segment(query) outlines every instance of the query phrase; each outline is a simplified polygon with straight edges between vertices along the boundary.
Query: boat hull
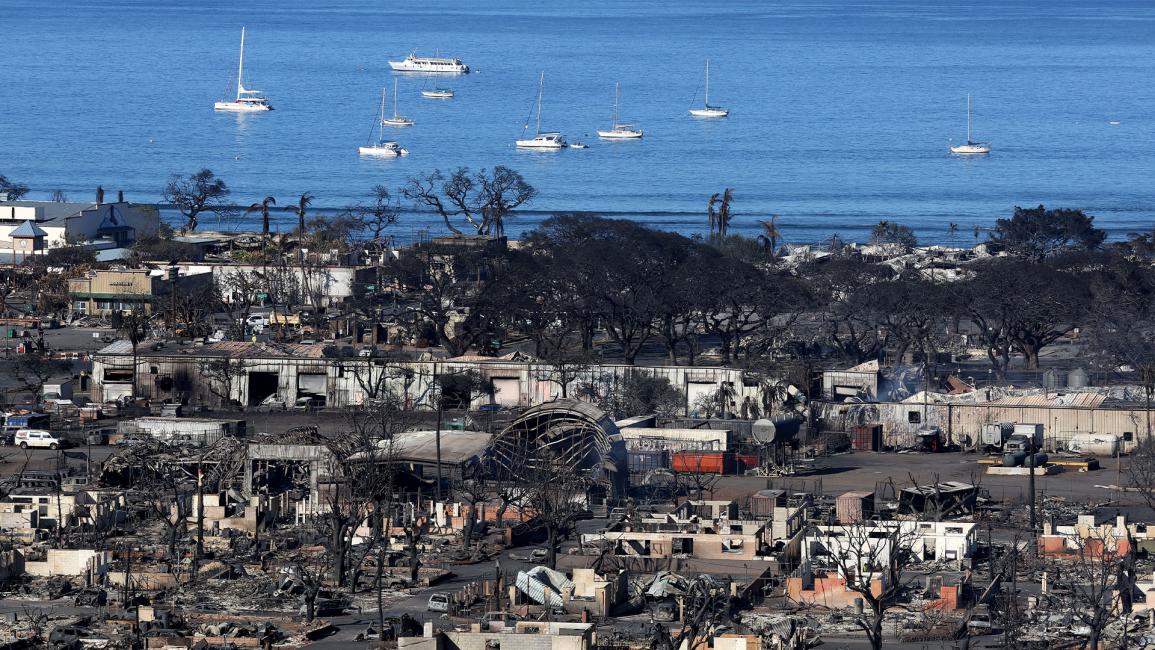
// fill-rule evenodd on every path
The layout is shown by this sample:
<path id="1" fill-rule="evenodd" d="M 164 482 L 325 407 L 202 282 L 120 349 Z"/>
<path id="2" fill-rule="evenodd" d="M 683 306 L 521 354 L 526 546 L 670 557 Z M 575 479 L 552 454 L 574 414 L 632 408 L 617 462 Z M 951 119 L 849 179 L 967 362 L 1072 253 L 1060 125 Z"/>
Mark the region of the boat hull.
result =
<path id="1" fill-rule="evenodd" d="M 985 155 L 990 153 L 990 147 L 986 145 L 966 144 L 967 145 L 952 146 L 950 149 L 951 153 L 958 155 Z"/>
<path id="2" fill-rule="evenodd" d="M 388 61 L 392 71 L 403 72 L 431 73 L 446 74 L 466 74 L 470 71 L 469 66 L 464 64 L 445 66 L 428 66 L 407 61 Z"/>
<path id="3" fill-rule="evenodd" d="M 565 143 L 558 143 L 554 142 L 548 143 L 532 140 L 517 140 L 516 145 L 518 148 L 544 150 L 559 150 L 565 148 Z"/>
<path id="4" fill-rule="evenodd" d="M 729 111 L 725 109 L 705 108 L 707 109 L 690 109 L 689 112 L 692 116 L 702 118 L 721 118 L 728 117 Z"/>
<path id="5" fill-rule="evenodd" d="M 358 148 L 358 153 L 363 156 L 384 157 L 395 157 L 404 156 L 408 154 L 407 150 L 403 148 L 397 149 L 372 146 L 364 146 Z"/>
<path id="6" fill-rule="evenodd" d="M 214 110 L 224 112 L 243 112 L 247 113 L 254 112 L 265 112 L 273 110 L 271 106 L 267 104 L 258 104 L 223 101 L 214 103 Z"/>
<path id="7" fill-rule="evenodd" d="M 601 130 L 597 131 L 598 138 L 609 139 L 639 139 L 643 137 L 643 132 L 639 130 Z"/>
<path id="8" fill-rule="evenodd" d="M 416 123 L 412 120 L 408 119 L 386 119 L 381 122 L 385 126 L 402 128 L 412 126 Z"/>

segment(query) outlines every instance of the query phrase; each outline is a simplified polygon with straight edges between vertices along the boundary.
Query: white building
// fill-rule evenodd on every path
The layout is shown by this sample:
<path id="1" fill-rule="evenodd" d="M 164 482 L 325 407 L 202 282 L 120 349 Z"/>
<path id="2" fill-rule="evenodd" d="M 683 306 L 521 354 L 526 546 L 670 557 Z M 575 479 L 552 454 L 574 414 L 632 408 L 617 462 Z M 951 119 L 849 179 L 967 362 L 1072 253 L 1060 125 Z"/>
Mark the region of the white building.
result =
<path id="1" fill-rule="evenodd" d="M 66 245 L 105 238 L 116 246 L 123 246 L 143 236 L 155 234 L 160 226 L 159 213 L 155 206 L 125 202 L 105 203 L 80 203 L 41 201 L 0 201 L 0 251 L 13 249 L 12 232 L 28 221 L 43 232 L 47 248 L 58 248 Z"/>

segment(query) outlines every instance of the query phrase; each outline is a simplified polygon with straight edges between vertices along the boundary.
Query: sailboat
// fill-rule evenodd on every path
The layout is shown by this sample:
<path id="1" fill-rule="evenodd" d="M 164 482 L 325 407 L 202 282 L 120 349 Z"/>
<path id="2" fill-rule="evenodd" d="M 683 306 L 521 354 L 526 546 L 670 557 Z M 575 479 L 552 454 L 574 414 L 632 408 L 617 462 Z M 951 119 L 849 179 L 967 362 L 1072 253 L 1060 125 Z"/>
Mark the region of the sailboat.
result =
<path id="1" fill-rule="evenodd" d="M 541 103 L 544 85 L 544 72 L 542 72 L 539 82 L 539 91 L 537 99 L 537 123 L 534 138 L 516 140 L 516 146 L 522 148 L 549 150 L 563 149 L 567 145 L 564 136 L 558 132 L 541 132 Z M 525 128 L 529 127 L 527 123 Z"/>
<path id="2" fill-rule="evenodd" d="M 409 151 L 401 147 L 394 141 L 388 141 L 384 139 L 384 135 L 386 88 L 382 88 L 380 111 L 377 121 L 378 138 L 376 143 L 366 146 L 362 146 L 357 149 L 360 155 L 383 157 L 394 157 L 403 156 L 408 155 Z"/>
<path id="3" fill-rule="evenodd" d="M 273 110 L 266 97 L 261 96 L 260 91 L 244 88 L 243 83 L 243 72 L 245 28 L 242 27 L 240 51 L 237 80 L 237 92 L 234 100 L 224 100 L 215 102 L 214 109 L 218 111 L 239 112 L 259 112 Z"/>
<path id="4" fill-rule="evenodd" d="M 729 110 L 725 108 L 712 106 L 709 103 L 709 61 L 707 58 L 705 70 L 705 101 L 702 108 L 693 108 L 689 110 L 690 114 L 695 117 L 712 118 L 728 117 Z"/>
<path id="5" fill-rule="evenodd" d="M 386 126 L 399 127 L 407 127 L 415 124 L 414 120 L 405 116 L 397 114 L 397 81 L 395 78 L 394 85 L 393 117 L 381 119 L 381 124 Z"/>
<path id="6" fill-rule="evenodd" d="M 639 129 L 634 129 L 632 124 L 619 123 L 619 117 L 620 83 L 615 83 L 615 97 L 613 113 L 612 127 L 607 130 L 597 130 L 598 137 L 609 139 L 637 139 L 643 137 L 643 131 Z"/>
<path id="7" fill-rule="evenodd" d="M 950 147 L 950 151 L 955 154 L 964 155 L 980 155 L 989 154 L 991 149 L 989 143 L 976 142 L 972 141 L 971 124 L 971 97 L 968 92 L 967 99 L 967 139 L 965 144 Z"/>
<path id="8" fill-rule="evenodd" d="M 434 99 L 449 99 L 454 97 L 454 90 L 447 88 L 436 88 L 428 90 L 421 90 L 422 97 Z"/>

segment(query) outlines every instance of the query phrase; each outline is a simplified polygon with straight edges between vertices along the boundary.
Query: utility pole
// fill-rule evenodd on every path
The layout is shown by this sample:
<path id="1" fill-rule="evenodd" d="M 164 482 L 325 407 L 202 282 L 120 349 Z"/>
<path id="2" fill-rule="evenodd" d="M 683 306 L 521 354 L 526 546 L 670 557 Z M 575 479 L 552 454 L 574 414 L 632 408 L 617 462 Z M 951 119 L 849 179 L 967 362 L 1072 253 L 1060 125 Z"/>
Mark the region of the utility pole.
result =
<path id="1" fill-rule="evenodd" d="M 438 367 L 435 363 L 433 375 L 433 385 L 431 388 L 431 393 L 436 400 L 436 420 L 435 437 L 437 481 L 435 487 L 435 495 L 438 502 L 441 502 L 442 470 L 441 435 L 443 407 L 443 392 L 440 383 L 440 375 L 438 371 Z"/>
<path id="2" fill-rule="evenodd" d="M 1029 448 L 1030 452 L 1028 461 L 1029 475 L 1029 513 L 1032 545 L 1031 550 L 1031 556 L 1034 557 L 1037 553 L 1038 538 L 1036 512 L 1035 460 L 1036 453 L 1034 435 L 1032 434 L 1031 442 Z"/>

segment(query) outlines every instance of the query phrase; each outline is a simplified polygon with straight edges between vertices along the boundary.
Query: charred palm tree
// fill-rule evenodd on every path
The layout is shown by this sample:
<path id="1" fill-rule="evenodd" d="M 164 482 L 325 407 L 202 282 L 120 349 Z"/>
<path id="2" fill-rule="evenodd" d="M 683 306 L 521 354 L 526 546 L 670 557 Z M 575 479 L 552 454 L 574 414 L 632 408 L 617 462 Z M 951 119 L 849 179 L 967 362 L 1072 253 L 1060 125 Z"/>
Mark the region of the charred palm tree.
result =
<path id="1" fill-rule="evenodd" d="M 297 207 L 298 225 L 298 236 L 303 239 L 305 232 L 306 224 L 305 217 L 307 209 L 312 203 L 314 199 L 314 195 L 310 192 L 305 192 L 300 196 Z"/>
<path id="2" fill-rule="evenodd" d="M 730 207 L 733 192 L 732 188 L 726 188 L 722 194 L 715 193 L 709 199 L 707 212 L 708 216 L 710 235 L 723 238 L 727 235 L 731 214 Z"/>
<path id="3" fill-rule="evenodd" d="M 771 259 L 776 259 L 777 244 L 780 238 L 780 232 L 777 226 L 777 215 L 772 215 L 769 220 L 761 221 L 759 223 L 761 231 L 757 238 Z"/>
<path id="4" fill-rule="evenodd" d="M 262 216 L 262 237 L 268 238 L 270 231 L 270 226 L 269 205 L 276 205 L 275 197 L 266 196 L 261 202 L 251 204 L 245 212 L 245 215 L 255 212 L 260 211 Z"/>

